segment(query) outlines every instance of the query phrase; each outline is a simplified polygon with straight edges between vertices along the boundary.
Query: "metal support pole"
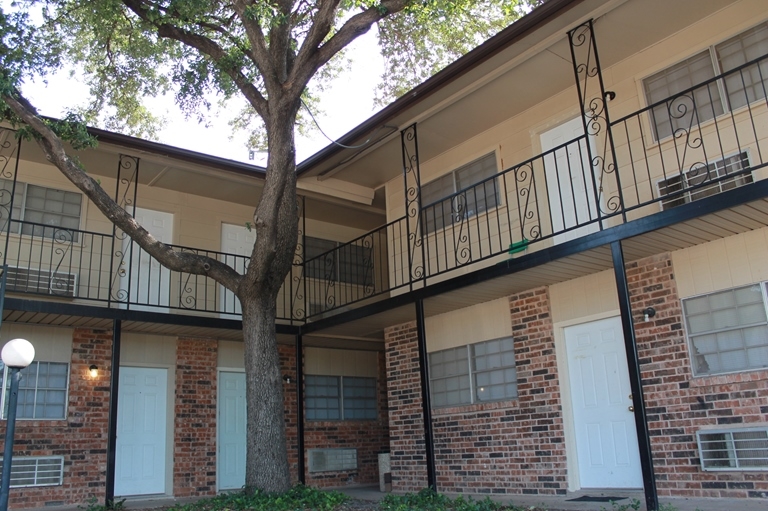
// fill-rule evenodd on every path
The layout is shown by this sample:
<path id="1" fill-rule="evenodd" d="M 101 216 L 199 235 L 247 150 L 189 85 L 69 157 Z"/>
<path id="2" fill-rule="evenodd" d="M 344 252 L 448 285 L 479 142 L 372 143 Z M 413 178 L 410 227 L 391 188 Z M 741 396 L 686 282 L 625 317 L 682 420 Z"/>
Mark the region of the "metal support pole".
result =
<path id="1" fill-rule="evenodd" d="M 114 498 L 116 455 L 117 425 L 118 403 L 119 377 L 121 342 L 121 320 L 117 319 L 113 321 L 113 337 L 111 366 L 110 387 L 109 410 L 108 414 L 107 455 L 105 494 L 105 506 L 109 508 L 114 504 Z"/>
<path id="2" fill-rule="evenodd" d="M 429 383 L 429 375 L 424 316 L 424 310 L 423 301 L 419 299 L 415 302 L 416 308 L 416 317 L 417 335 L 422 396 L 422 408 L 424 427 L 424 437 L 428 487 L 437 490 L 432 423 L 431 405 Z"/>
<path id="3" fill-rule="evenodd" d="M 658 511 L 659 505 L 653 463 L 650 436 L 648 428 L 642 382 L 637 350 L 635 332 L 632 315 L 630 297 L 624 262 L 623 250 L 620 241 L 613 241 L 611 245 L 612 256 L 621 316 L 630 383 L 633 398 L 634 414 L 643 479 L 646 507 L 647 511 Z"/>
<path id="4" fill-rule="evenodd" d="M 304 420 L 303 397 L 303 340 L 300 333 L 296 337 L 296 388 L 297 410 L 297 437 L 298 465 L 297 469 L 299 482 L 305 484 L 304 436 Z"/>
<path id="5" fill-rule="evenodd" d="M 11 477 L 13 448 L 19 384 L 21 377 L 20 368 L 9 367 L 8 373 L 11 382 L 8 406 L 8 415 L 6 423 L 6 430 L 4 450 L 2 479 L 0 485 L 0 511 L 7 511 L 8 507 L 10 483 Z"/>

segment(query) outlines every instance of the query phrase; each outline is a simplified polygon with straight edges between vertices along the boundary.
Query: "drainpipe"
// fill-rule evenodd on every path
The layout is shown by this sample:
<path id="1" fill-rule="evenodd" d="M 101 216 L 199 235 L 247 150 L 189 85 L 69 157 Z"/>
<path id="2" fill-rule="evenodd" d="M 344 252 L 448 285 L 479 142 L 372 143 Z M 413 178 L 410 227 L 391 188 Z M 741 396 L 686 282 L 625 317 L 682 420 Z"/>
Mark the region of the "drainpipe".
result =
<path id="1" fill-rule="evenodd" d="M 633 399 L 634 414 L 643 479 L 646 507 L 647 511 L 658 511 L 659 505 L 653 463 L 651 445 L 642 386 L 641 372 L 637 352 L 637 346 L 631 308 L 630 296 L 625 268 L 623 252 L 620 241 L 613 241 L 611 245 L 612 256 L 621 316 L 630 383 Z"/>

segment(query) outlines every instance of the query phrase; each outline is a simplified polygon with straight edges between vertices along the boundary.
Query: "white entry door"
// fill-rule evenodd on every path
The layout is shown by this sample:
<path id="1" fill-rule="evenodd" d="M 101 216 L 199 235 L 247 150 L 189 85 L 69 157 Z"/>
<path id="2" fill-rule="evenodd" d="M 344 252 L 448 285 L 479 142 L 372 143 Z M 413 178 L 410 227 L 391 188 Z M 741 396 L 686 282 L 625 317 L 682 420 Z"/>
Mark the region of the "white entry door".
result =
<path id="1" fill-rule="evenodd" d="M 157 261 L 144 251 L 127 236 L 123 243 L 124 258 L 123 263 L 126 267 L 130 266 L 130 272 L 121 277 L 121 289 L 129 292 L 130 308 L 136 310 L 154 311 L 158 312 L 167 311 L 170 298 L 170 270 L 161 266 Z M 135 217 L 138 222 L 159 241 L 166 243 L 172 243 L 173 221 L 173 214 L 140 208 L 136 208 Z"/>
<path id="2" fill-rule="evenodd" d="M 586 142 L 582 139 L 578 144 L 574 143 L 548 154 L 544 159 L 547 189 L 553 232 L 556 232 L 582 224 L 597 218 L 597 204 L 593 179 L 593 167 L 590 163 Z M 551 150 L 584 134 L 582 119 L 578 117 L 541 134 L 542 152 Z M 555 236 L 555 244 L 571 240 L 599 230 L 599 223 L 595 223 Z M 593 154 L 595 154 L 593 140 L 589 138 Z"/>
<path id="3" fill-rule="evenodd" d="M 221 258 L 223 262 L 231 266 L 237 271 L 243 275 L 247 267 L 247 258 L 249 258 L 252 252 L 256 237 L 255 231 L 250 231 L 243 225 L 236 225 L 223 223 L 221 233 L 221 251 L 223 254 Z M 242 313 L 240 302 L 234 293 L 220 286 L 220 309 L 223 316 L 238 316 Z"/>
<path id="4" fill-rule="evenodd" d="M 580 482 L 582 488 L 641 488 L 643 484 L 634 415 L 630 408 L 632 403 L 621 319 L 616 317 L 565 328 L 565 334 Z"/>
<path id="5" fill-rule="evenodd" d="M 246 439 L 246 419 L 245 374 L 241 372 L 219 372 L 218 420 L 218 490 L 241 489 L 245 483 Z"/>
<path id="6" fill-rule="evenodd" d="M 166 433 L 167 369 L 148 368 L 121 367 L 119 377 L 115 485 L 115 495 L 120 496 L 164 494 L 166 490 Z"/>

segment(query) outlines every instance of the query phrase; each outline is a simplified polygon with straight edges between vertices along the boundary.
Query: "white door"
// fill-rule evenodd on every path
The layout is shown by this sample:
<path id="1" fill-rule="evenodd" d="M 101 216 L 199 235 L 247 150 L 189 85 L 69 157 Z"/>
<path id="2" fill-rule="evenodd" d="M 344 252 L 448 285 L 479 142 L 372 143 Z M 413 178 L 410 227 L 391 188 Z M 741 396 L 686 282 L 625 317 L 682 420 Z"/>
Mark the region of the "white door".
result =
<path id="1" fill-rule="evenodd" d="M 247 267 L 247 261 L 252 252 L 256 237 L 255 231 L 250 231 L 243 225 L 236 225 L 223 223 L 221 231 L 221 251 L 223 254 L 221 258 L 223 262 L 231 266 L 237 271 L 243 275 Z M 234 293 L 220 286 L 220 310 L 223 316 L 231 316 L 236 315 L 238 318 L 242 311 L 239 300 Z"/>
<path id="2" fill-rule="evenodd" d="M 115 485 L 115 494 L 120 496 L 164 494 L 166 490 L 166 429 L 167 369 L 148 368 L 121 367 L 119 377 Z"/>
<path id="3" fill-rule="evenodd" d="M 246 419 L 245 374 L 241 372 L 219 372 L 218 420 L 218 490 L 241 489 L 245 483 L 246 437 Z"/>
<path id="4" fill-rule="evenodd" d="M 574 143 L 548 154 L 544 159 L 547 191 L 552 221 L 553 233 L 588 222 L 597 218 L 597 202 L 595 198 L 595 186 L 600 186 L 598 181 L 593 182 L 593 167 L 590 163 L 585 139 L 578 143 Z M 582 119 L 578 117 L 541 134 L 542 152 L 551 150 L 584 134 Z M 595 223 L 555 236 L 555 244 L 571 240 L 599 230 L 599 223 Z M 590 138 L 592 154 L 596 154 L 594 148 L 594 140 Z"/>
<path id="5" fill-rule="evenodd" d="M 639 488 L 643 485 L 634 415 L 630 408 L 632 403 L 621 319 L 616 317 L 565 328 L 565 334 L 580 482 L 582 488 Z"/>
<path id="6" fill-rule="evenodd" d="M 161 312 L 167 310 L 170 298 L 170 270 L 161 266 L 157 261 L 144 251 L 134 242 L 128 236 L 123 242 L 124 259 L 123 265 L 130 268 L 130 272 L 121 276 L 121 289 L 129 291 L 130 309 Z M 166 243 L 172 243 L 173 219 L 173 214 L 140 208 L 136 208 L 135 217 L 138 222 L 159 241 Z"/>

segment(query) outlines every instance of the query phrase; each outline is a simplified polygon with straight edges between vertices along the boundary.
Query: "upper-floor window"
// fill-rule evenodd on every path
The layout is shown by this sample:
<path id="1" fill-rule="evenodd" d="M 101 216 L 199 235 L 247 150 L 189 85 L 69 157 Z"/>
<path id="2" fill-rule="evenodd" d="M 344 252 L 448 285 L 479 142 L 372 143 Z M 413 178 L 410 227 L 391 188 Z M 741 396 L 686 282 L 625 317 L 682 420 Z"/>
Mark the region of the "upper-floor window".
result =
<path id="1" fill-rule="evenodd" d="M 429 368 L 431 400 L 434 407 L 455 406 L 490 401 L 513 399 L 517 397 L 517 374 L 515 365 L 514 342 L 511 337 L 507 337 L 429 353 Z"/>
<path id="2" fill-rule="evenodd" d="M 35 361 L 29 366 L 21 370 L 21 379 L 19 383 L 17 410 L 17 419 L 65 419 L 69 367 L 67 363 Z M 3 417 L 7 417 L 7 400 L 10 384 L 7 367 L 3 373 L 3 388 L 2 403 Z"/>
<path id="3" fill-rule="evenodd" d="M 41 237 L 63 239 L 77 241 L 77 232 L 72 232 L 79 229 L 82 205 L 82 195 L 76 192 L 64 191 L 16 181 L 16 190 L 13 196 L 13 207 L 11 213 L 12 222 L 10 228 L 10 232 Z M 8 228 L 7 208 L 10 207 L 13 184 L 12 180 L 0 179 L 0 227 L 4 233 Z"/>
<path id="4" fill-rule="evenodd" d="M 472 216 L 494 208 L 499 204 L 499 195 L 496 179 L 489 179 L 496 175 L 498 171 L 495 153 L 490 153 L 422 186 L 421 191 L 421 203 L 423 207 L 423 229 L 425 233 L 433 232 Z M 461 190 L 464 191 L 456 195 L 449 200 L 443 200 Z"/>
<path id="5" fill-rule="evenodd" d="M 692 367 L 695 375 L 708 375 L 764 368 L 768 368 L 768 317 L 764 284 L 754 284 L 716 292 L 682 300 L 683 308 L 692 357 Z"/>
<path id="6" fill-rule="evenodd" d="M 654 135 L 657 140 L 667 137 L 679 130 L 687 130 L 701 122 L 709 120 L 724 113 L 765 97 L 768 84 L 768 60 L 763 60 L 725 78 L 694 89 L 670 101 L 665 102 L 652 109 L 651 114 Z M 768 23 L 763 23 L 650 76 L 643 81 L 646 97 L 649 104 L 657 103 L 706 81 L 768 54 Z"/>
<path id="7" fill-rule="evenodd" d="M 305 243 L 304 250 L 305 262 L 308 262 L 305 272 L 307 277 L 331 280 L 337 280 L 341 282 L 358 285 L 370 285 L 373 280 L 373 248 L 367 246 L 352 244 L 343 244 L 335 241 L 307 236 L 303 239 Z"/>

